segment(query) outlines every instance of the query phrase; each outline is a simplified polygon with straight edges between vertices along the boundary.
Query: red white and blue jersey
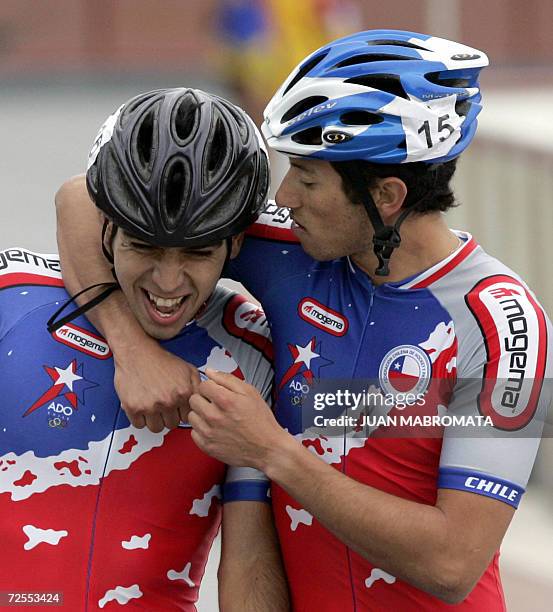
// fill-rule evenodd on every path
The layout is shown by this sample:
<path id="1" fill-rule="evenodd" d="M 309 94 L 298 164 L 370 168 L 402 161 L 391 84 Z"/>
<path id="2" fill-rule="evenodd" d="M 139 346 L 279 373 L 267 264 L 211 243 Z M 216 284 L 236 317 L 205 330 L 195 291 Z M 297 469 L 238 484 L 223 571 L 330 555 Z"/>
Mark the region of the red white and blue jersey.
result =
<path id="1" fill-rule="evenodd" d="M 192 441 L 187 425 L 157 434 L 131 426 L 120 406 L 113 384 L 114 368 L 110 347 L 83 316 L 50 335 L 45 323 L 68 297 L 63 287 L 58 256 L 37 255 L 21 248 L 0 251 L 0 502 L 2 557 L 0 576 L 0 591 L 60 591 L 67 610 L 131 609 L 193 612 L 209 550 L 221 522 L 221 486 L 225 481 L 226 466 L 202 453 Z M 263 312 L 236 293 L 218 286 L 202 313 L 176 337 L 163 343 L 164 347 L 204 371 L 205 366 L 228 372 L 256 386 L 267 399 L 272 385 L 271 348 L 268 329 Z M 267 501 L 268 485 L 263 476 L 253 470 L 229 469 L 224 494 L 226 500 Z"/>
<path id="2" fill-rule="evenodd" d="M 527 483 L 536 455 L 549 394 L 546 388 L 550 323 L 534 296 L 516 274 L 483 251 L 468 234 L 459 233 L 460 246 L 452 255 L 416 277 L 377 286 L 349 258 L 317 263 L 305 253 L 291 231 L 288 210 L 271 205 L 251 230 L 239 257 L 231 262 L 230 273 L 260 300 L 269 320 L 275 353 L 275 414 L 282 425 L 320 458 L 353 479 L 399 497 L 434 506 L 439 488 L 454 489 L 492 498 L 516 507 Z M 281 488 L 275 485 L 272 492 L 274 511 L 295 610 L 306 612 L 381 610 L 448 610 L 452 607 L 374 566 L 343 544 Z M 412 400 L 403 405 L 393 403 L 379 410 L 386 417 L 407 415 L 423 417 L 472 417 L 450 427 L 420 428 L 409 436 L 406 428 L 390 431 L 376 423 L 369 434 L 354 427 L 316 428 L 306 415 L 308 394 L 327 381 L 334 383 L 369 381 L 373 392 L 394 398 L 401 392 L 423 398 L 422 406 Z M 497 553 L 473 591 L 458 608 L 465 610 L 505 611 Z M 483 436 L 480 425 L 488 424 Z"/>

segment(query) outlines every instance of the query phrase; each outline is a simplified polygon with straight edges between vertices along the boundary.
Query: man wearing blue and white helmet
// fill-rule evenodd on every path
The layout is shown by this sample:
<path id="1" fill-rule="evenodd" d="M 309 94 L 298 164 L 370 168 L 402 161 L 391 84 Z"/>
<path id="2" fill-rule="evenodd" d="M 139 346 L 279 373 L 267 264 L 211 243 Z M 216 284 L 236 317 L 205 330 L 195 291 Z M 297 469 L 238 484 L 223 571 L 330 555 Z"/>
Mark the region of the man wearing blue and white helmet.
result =
<path id="1" fill-rule="evenodd" d="M 328 164 L 310 164 L 311 160 L 329 161 L 343 180 L 346 194 L 353 200 L 364 204 L 374 229 L 373 243 L 378 262 L 377 275 L 389 276 L 388 263 L 391 253 L 400 243 L 399 227 L 409 213 L 443 210 L 453 204 L 453 196 L 449 191 L 448 185 L 456 163 L 446 164 L 458 157 L 471 141 L 475 133 L 481 98 L 478 80 L 480 70 L 489 64 L 486 55 L 480 51 L 446 40 L 403 31 L 376 30 L 356 34 L 339 40 L 316 51 L 295 69 L 267 105 L 262 131 L 270 147 L 295 159 L 307 161 L 291 164 L 298 169 L 328 169 Z M 407 188 L 405 194 L 396 194 L 402 199 L 400 215 L 390 215 L 376 206 L 371 191 L 381 177 L 400 177 Z"/>
<path id="2" fill-rule="evenodd" d="M 240 256 L 228 264 L 229 275 L 241 281 L 262 303 L 271 325 L 275 355 L 275 409 L 274 414 L 251 388 L 214 371 L 190 401 L 194 440 L 204 450 L 231 465 L 248 465 L 263 470 L 273 482 L 272 501 L 294 609 L 311 612 L 378 610 L 449 610 L 452 603 L 462 610 L 505 611 L 498 564 L 499 547 L 526 485 L 536 454 L 548 396 L 544 382 L 551 369 L 548 358 L 550 323 L 532 293 L 515 273 L 483 251 L 469 234 L 449 230 L 441 213 L 455 203 L 449 184 L 457 158 L 473 137 L 480 105 L 478 73 L 489 62 L 482 52 L 450 41 L 411 32 L 382 30 L 363 32 L 335 41 L 312 54 L 294 70 L 267 107 L 263 132 L 270 146 L 290 156 L 290 167 L 273 204 L 250 229 Z M 154 396 L 174 384 L 167 359 L 167 377 L 149 385 Z M 61 202 L 65 210 L 84 203 Z M 143 346 L 138 335 L 128 346 Z M 139 350 L 134 365 L 147 358 Z"/>

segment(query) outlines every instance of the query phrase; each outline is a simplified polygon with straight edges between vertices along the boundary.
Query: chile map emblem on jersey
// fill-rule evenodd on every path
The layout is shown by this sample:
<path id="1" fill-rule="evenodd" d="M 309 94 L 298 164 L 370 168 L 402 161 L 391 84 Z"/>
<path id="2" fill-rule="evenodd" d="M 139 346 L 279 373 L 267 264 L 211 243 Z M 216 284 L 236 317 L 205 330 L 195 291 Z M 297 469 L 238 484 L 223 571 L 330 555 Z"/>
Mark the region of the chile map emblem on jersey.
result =
<path id="1" fill-rule="evenodd" d="M 426 391 L 430 383 L 430 378 L 432 369 L 430 359 L 424 350 L 414 345 L 401 345 L 389 351 L 382 360 L 379 370 L 379 381 L 383 392 L 393 395 L 400 394 L 420 394 Z"/>

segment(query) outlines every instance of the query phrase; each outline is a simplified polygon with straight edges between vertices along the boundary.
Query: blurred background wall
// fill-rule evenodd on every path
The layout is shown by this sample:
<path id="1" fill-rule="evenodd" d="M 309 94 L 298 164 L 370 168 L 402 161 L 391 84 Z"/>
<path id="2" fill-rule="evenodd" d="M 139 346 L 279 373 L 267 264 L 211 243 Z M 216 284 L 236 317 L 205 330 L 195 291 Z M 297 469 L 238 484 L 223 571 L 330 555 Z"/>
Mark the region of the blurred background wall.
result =
<path id="1" fill-rule="evenodd" d="M 547 0 L 323 0 L 4 0 L 0 1 L 0 249 L 19 244 L 38 251 L 56 251 L 53 194 L 66 177 L 83 171 L 88 150 L 103 119 L 130 96 L 150 88 L 182 85 L 199 87 L 226 95 L 247 109 L 259 124 L 265 103 L 292 67 L 309 52 L 335 37 L 361 29 L 398 28 L 450 37 L 488 52 L 492 66 L 483 72 L 484 107 L 479 132 L 470 153 L 462 158 L 455 186 L 461 206 L 450 214 L 452 226 L 470 230 L 488 251 L 504 260 L 528 281 L 551 314 L 553 310 L 553 283 L 550 270 L 553 259 L 553 123 L 551 119 L 553 88 L 553 2 Z M 544 439 L 528 494 L 516 515 L 503 547 L 502 572 L 510 610 L 530 612 L 553 609 L 553 443 Z M 199 609 L 214 612 L 216 553 L 211 561 Z M 273 181 L 275 187 L 286 168 L 286 160 L 275 158 Z"/>

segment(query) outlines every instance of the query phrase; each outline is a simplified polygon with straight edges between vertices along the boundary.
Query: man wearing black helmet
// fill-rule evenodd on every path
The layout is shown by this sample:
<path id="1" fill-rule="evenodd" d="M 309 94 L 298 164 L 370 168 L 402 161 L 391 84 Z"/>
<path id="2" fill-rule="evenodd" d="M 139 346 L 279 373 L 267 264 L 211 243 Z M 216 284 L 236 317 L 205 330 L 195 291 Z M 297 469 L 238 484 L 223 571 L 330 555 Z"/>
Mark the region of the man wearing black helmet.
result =
<path id="1" fill-rule="evenodd" d="M 213 371 L 190 400 L 194 440 L 207 452 L 232 464 L 257 466 L 271 478 L 273 507 L 293 603 L 298 610 L 325 612 L 367 610 L 449 610 L 452 603 L 464 610 L 506 610 L 499 575 L 498 550 L 530 475 L 550 394 L 544 382 L 550 371 L 550 321 L 518 275 L 485 253 L 466 232 L 450 232 L 441 213 L 454 203 L 450 185 L 456 160 L 473 138 L 481 102 L 478 75 L 488 61 L 484 53 L 454 42 L 411 32 L 383 30 L 362 32 L 334 42 L 313 53 L 292 72 L 267 107 L 263 130 L 270 146 L 290 156 L 290 168 L 272 205 L 250 230 L 242 254 L 227 267 L 260 300 L 268 314 L 275 343 L 275 416 L 249 386 Z M 61 212 L 86 208 L 77 182 L 60 197 Z M 143 369 L 122 342 L 116 348 L 126 365 Z M 129 413 L 151 415 L 144 399 L 128 407 Z M 149 352 L 169 369 L 168 356 Z M 172 389 L 176 384 L 168 375 L 162 385 Z"/>
<path id="2" fill-rule="evenodd" d="M 58 256 L 42 256 L 20 248 L 0 252 L 0 388 L 5 408 L 0 416 L 0 512 L 5 518 L 0 529 L 3 551 L 0 591 L 26 592 L 24 602 L 62 604 L 71 610 L 110 608 L 124 604 L 130 609 L 194 611 L 209 550 L 223 517 L 222 557 L 219 573 L 219 598 L 222 611 L 288 610 L 286 589 L 268 496 L 268 481 L 263 474 L 252 468 L 229 468 L 196 448 L 185 414 L 155 415 L 149 420 L 150 430 L 133 427 L 122 410 L 113 385 L 114 365 L 110 347 L 82 314 L 120 288 L 141 329 L 175 355 L 194 365 L 192 383 L 197 386 L 207 367 L 222 370 L 254 386 L 268 401 L 272 382 L 271 343 L 263 311 L 238 294 L 217 285 L 224 264 L 239 253 L 242 229 L 251 223 L 265 202 L 268 186 L 268 160 L 254 125 L 244 112 L 221 98 L 194 89 L 157 90 L 128 100 L 102 127 L 89 157 L 88 187 L 103 220 L 102 247 L 112 269 L 91 300 L 68 315 Z"/>

